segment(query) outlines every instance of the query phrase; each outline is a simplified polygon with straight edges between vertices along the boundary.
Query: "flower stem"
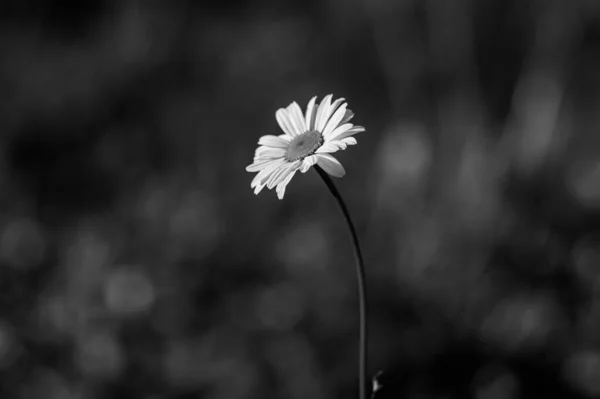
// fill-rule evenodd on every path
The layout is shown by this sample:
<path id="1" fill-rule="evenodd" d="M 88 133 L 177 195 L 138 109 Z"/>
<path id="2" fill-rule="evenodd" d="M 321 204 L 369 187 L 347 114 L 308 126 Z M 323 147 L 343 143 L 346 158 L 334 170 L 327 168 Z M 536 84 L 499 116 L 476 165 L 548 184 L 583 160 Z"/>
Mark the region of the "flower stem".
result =
<path id="1" fill-rule="evenodd" d="M 359 342 L 359 399 L 367 399 L 366 387 L 367 357 L 367 311 L 366 306 L 367 302 L 366 281 L 364 264 L 358 236 L 346 205 L 330 176 L 318 165 L 314 165 L 314 167 L 325 183 L 334 197 L 337 201 L 349 228 L 353 243 L 356 266 L 359 300 L 359 315 L 360 319 Z"/>

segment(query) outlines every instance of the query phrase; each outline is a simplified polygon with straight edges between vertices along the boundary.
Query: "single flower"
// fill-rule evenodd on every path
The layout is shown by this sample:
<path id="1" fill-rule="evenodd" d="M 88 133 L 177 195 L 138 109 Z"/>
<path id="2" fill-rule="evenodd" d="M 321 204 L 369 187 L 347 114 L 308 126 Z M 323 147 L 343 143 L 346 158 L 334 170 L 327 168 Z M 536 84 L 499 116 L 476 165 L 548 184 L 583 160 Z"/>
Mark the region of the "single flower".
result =
<path id="1" fill-rule="evenodd" d="M 250 185 L 256 195 L 265 187 L 271 189 L 275 186 L 279 200 L 283 198 L 286 187 L 297 171 L 307 172 L 314 164 L 318 165 L 330 175 L 339 178 L 343 177 L 345 173 L 343 166 L 330 154 L 346 148 L 357 143 L 353 135 L 365 131 L 364 127 L 356 126 L 349 122 L 354 115 L 342 98 L 332 101 L 332 94 L 325 96 L 321 104 L 316 104 L 316 96 L 310 99 L 305 114 L 296 102 L 291 103 L 288 107 L 277 110 L 275 114 L 278 124 L 285 134 L 261 136 L 258 142 L 259 146 L 255 152 L 254 163 L 246 167 L 247 172 L 258 172 Z"/>

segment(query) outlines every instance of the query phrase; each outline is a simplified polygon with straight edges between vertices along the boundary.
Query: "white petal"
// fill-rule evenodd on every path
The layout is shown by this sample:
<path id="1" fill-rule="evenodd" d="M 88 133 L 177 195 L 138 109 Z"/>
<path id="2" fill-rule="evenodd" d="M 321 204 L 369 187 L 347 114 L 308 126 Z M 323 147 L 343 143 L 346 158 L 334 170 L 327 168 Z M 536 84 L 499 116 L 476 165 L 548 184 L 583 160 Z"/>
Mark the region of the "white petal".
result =
<path id="1" fill-rule="evenodd" d="M 346 109 L 346 113 L 344 116 L 344 117 L 340 123 L 340 125 L 348 123 L 354 116 L 354 114 L 350 109 Z"/>
<path id="2" fill-rule="evenodd" d="M 288 164 L 283 173 L 279 175 L 277 179 L 273 182 L 270 188 L 277 185 L 287 178 L 288 175 L 294 171 L 298 169 L 298 168 L 302 162 L 303 161 L 295 161 L 295 162 Z"/>
<path id="3" fill-rule="evenodd" d="M 319 154 L 317 164 L 330 175 L 334 177 L 340 178 L 345 175 L 345 171 L 342 165 L 332 156 L 328 154 Z"/>
<path id="4" fill-rule="evenodd" d="M 327 138 L 329 140 L 338 140 L 338 136 L 343 133 L 344 133 L 353 127 L 353 125 L 349 123 L 345 124 L 342 124 L 337 127 L 331 132 Z"/>
<path id="5" fill-rule="evenodd" d="M 260 193 L 265 186 L 265 184 L 260 184 L 256 186 L 254 190 L 254 194 L 257 195 Z"/>
<path id="6" fill-rule="evenodd" d="M 336 152 L 340 150 L 344 150 L 348 147 L 347 146 L 343 141 L 335 140 L 334 141 L 330 141 L 323 144 L 320 148 L 315 151 L 315 153 L 319 154 L 326 153 L 332 153 Z"/>
<path id="7" fill-rule="evenodd" d="M 270 179 L 272 178 L 274 174 L 277 174 L 281 167 L 282 168 L 287 162 L 288 161 L 282 160 L 282 162 L 278 164 L 271 165 L 269 168 L 264 171 L 264 175 L 260 181 L 260 184 L 267 184 Z"/>
<path id="8" fill-rule="evenodd" d="M 273 173 L 278 169 L 282 165 L 273 165 L 271 166 L 266 168 L 262 170 L 256 175 L 251 184 L 251 187 L 266 186 L 267 182 Z"/>
<path id="9" fill-rule="evenodd" d="M 353 137 L 345 137 L 347 138 L 343 138 L 341 141 L 348 145 L 355 145 L 357 144 L 357 140 Z"/>
<path id="10" fill-rule="evenodd" d="M 306 110 L 305 117 L 305 123 L 307 127 L 307 130 L 314 130 L 314 122 L 316 115 L 317 108 L 315 108 L 315 103 L 317 96 L 314 96 L 309 102 Z"/>
<path id="11" fill-rule="evenodd" d="M 251 183 L 251 186 L 249 187 L 253 188 L 258 185 L 259 181 L 259 175 L 261 173 L 256 174 Z"/>
<path id="12" fill-rule="evenodd" d="M 291 120 L 298 134 L 301 134 L 307 131 L 305 120 L 300 107 L 296 102 L 294 102 L 288 106 L 287 110 Z"/>
<path id="13" fill-rule="evenodd" d="M 281 148 L 287 148 L 289 142 L 287 142 L 276 136 L 272 135 L 261 136 L 258 142 L 259 145 Z"/>
<path id="14" fill-rule="evenodd" d="M 301 162 L 302 161 L 297 161 L 284 165 L 271 175 L 266 186 L 270 189 L 277 185 L 287 177 L 287 176 L 292 170 L 297 169 Z"/>
<path id="15" fill-rule="evenodd" d="M 252 179 L 251 187 L 254 187 L 260 184 L 262 184 L 261 183 L 263 179 L 271 174 L 273 169 L 271 168 L 265 168 L 257 173 L 253 180 Z"/>
<path id="16" fill-rule="evenodd" d="M 251 165 L 245 169 L 248 170 L 246 171 L 253 172 L 260 171 L 267 174 L 276 169 L 282 165 L 286 162 L 286 160 L 282 158 L 278 158 L 280 159 L 269 160 L 265 162 L 260 164 L 260 166 L 252 167 L 255 165 Z M 254 164 L 257 165 L 259 164 Z"/>
<path id="17" fill-rule="evenodd" d="M 316 154 L 325 153 L 332 153 L 337 151 L 338 150 L 336 144 L 335 146 L 335 142 L 327 142 L 325 143 L 315 151 Z"/>
<path id="18" fill-rule="evenodd" d="M 285 192 L 285 190 L 287 185 L 291 180 L 297 171 L 297 169 L 295 169 L 277 186 L 276 190 L 279 200 L 283 199 Z"/>
<path id="19" fill-rule="evenodd" d="M 301 169 L 300 169 L 302 173 L 306 173 L 317 161 L 317 159 L 318 159 L 316 155 L 311 155 L 303 159 L 302 164 Z"/>
<path id="20" fill-rule="evenodd" d="M 265 175 L 271 173 L 265 170 L 263 170 L 256 174 L 256 175 L 252 181 L 251 184 L 251 188 L 253 188 L 261 184 L 262 179 L 266 176 Z"/>
<path id="21" fill-rule="evenodd" d="M 331 116 L 337 109 L 340 104 L 344 101 L 345 101 L 345 98 L 341 97 L 333 102 L 330 106 L 329 111 L 329 116 Z"/>
<path id="22" fill-rule="evenodd" d="M 323 131 L 322 133 L 325 139 L 327 139 L 332 132 L 333 132 L 335 128 L 337 128 L 345 114 L 346 108 L 346 104 L 344 103 L 333 115 L 330 119 Z"/>
<path id="23" fill-rule="evenodd" d="M 256 175 L 251 184 L 251 187 L 266 186 L 269 180 L 275 171 L 280 170 L 276 168 L 276 169 L 263 170 Z"/>
<path id="24" fill-rule="evenodd" d="M 268 162 L 273 161 L 271 160 L 264 159 L 258 158 L 260 159 L 255 158 L 253 163 L 247 166 L 246 167 L 246 171 L 249 172 L 257 172 L 264 168 Z"/>
<path id="25" fill-rule="evenodd" d="M 315 124 L 315 130 L 321 132 L 324 127 L 326 122 L 329 117 L 329 109 L 331 102 L 332 94 L 328 94 L 323 100 L 320 104 L 317 113 Z"/>
<path id="26" fill-rule="evenodd" d="M 257 172 L 268 167 L 274 163 L 280 161 L 280 159 L 263 159 L 250 165 L 246 167 L 246 171 L 251 172 Z"/>
<path id="27" fill-rule="evenodd" d="M 266 181 L 268 189 L 272 189 L 274 186 L 274 182 L 288 169 L 284 167 L 281 167 L 273 172 Z"/>
<path id="28" fill-rule="evenodd" d="M 297 134 L 296 134 L 292 124 L 287 113 L 286 109 L 281 108 L 276 111 L 276 119 L 280 127 L 288 136 L 292 137 L 296 137 Z"/>
<path id="29" fill-rule="evenodd" d="M 340 140 L 358 133 L 364 132 L 365 128 L 357 125 L 345 130 L 340 129 L 341 131 L 342 132 L 336 134 L 335 131 L 330 135 L 330 139 L 335 140 Z M 342 125 L 341 127 L 347 125 Z"/>
<path id="30" fill-rule="evenodd" d="M 269 159 L 280 158 L 284 156 L 285 156 L 287 150 L 283 148 L 277 148 L 261 146 L 255 152 L 255 158 L 260 158 Z"/>

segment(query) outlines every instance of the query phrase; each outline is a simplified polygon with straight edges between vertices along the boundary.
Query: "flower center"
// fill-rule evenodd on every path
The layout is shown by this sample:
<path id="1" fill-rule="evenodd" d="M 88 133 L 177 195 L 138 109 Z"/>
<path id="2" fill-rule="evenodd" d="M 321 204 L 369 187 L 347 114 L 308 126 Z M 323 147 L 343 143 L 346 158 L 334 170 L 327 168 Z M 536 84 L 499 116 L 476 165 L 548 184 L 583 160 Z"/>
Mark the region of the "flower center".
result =
<path id="1" fill-rule="evenodd" d="M 302 159 L 314 153 L 323 143 L 323 138 L 320 132 L 314 131 L 308 131 L 294 138 L 289 145 L 285 157 L 287 161 L 292 162 Z"/>

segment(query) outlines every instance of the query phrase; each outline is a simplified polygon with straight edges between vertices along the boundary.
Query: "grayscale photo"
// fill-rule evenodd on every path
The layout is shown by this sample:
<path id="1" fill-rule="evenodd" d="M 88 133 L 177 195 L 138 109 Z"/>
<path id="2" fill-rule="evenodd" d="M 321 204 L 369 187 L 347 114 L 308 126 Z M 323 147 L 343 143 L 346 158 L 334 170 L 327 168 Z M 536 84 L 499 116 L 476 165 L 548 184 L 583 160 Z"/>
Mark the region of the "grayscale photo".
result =
<path id="1" fill-rule="evenodd" d="M 0 5 L 0 399 L 600 399 L 600 0 L 531 0 L 1 0 Z"/>

